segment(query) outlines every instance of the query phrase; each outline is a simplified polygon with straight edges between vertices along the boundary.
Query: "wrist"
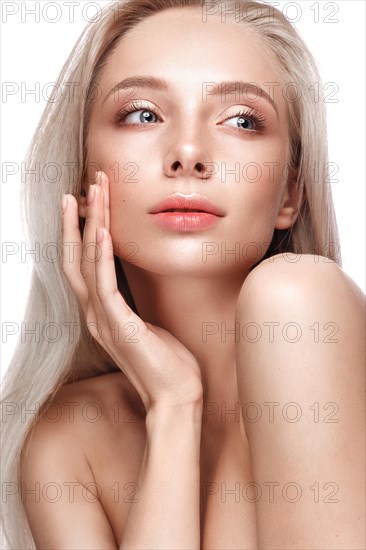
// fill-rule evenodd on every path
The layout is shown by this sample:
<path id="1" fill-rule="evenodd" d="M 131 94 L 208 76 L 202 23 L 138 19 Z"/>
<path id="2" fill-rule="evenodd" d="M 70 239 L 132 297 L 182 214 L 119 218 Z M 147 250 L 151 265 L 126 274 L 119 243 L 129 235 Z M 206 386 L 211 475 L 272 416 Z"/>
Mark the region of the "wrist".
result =
<path id="1" fill-rule="evenodd" d="M 194 402 L 182 405 L 173 403 L 166 403 L 158 402 L 153 404 L 149 409 L 146 416 L 146 427 L 148 431 L 154 431 L 159 430 L 180 428 L 180 430 L 186 426 L 194 426 L 200 429 L 201 431 L 203 406 L 203 399 Z"/>

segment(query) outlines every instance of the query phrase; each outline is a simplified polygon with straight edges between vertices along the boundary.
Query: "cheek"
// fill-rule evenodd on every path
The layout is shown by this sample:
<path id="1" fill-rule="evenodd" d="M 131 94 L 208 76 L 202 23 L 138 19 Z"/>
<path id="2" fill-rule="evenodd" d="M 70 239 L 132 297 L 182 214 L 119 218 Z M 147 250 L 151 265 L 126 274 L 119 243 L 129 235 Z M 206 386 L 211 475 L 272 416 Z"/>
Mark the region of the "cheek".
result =
<path id="1" fill-rule="evenodd" d="M 126 187 L 128 184 L 137 183 L 141 166 L 144 156 L 141 152 L 141 148 L 135 146 L 137 144 L 126 143 L 126 139 L 122 141 L 112 136 L 108 131 L 100 135 L 96 133 L 88 150 L 89 163 L 97 169 L 101 169 L 108 175 L 111 186 Z"/>
<path id="2" fill-rule="evenodd" d="M 142 230 L 141 225 L 138 220 L 141 219 L 141 204 L 138 208 L 138 202 L 136 198 L 138 191 L 137 187 L 138 183 L 134 184 L 123 182 L 112 182 L 110 185 L 110 232 L 114 246 L 115 254 L 124 256 L 123 250 L 126 250 L 130 246 L 140 247 L 139 243 L 142 237 Z"/>
<path id="3" fill-rule="evenodd" d="M 89 165 L 96 169 L 102 169 L 106 174 L 109 180 L 111 235 L 117 237 L 118 234 L 123 235 L 137 230 L 137 224 L 132 225 L 141 209 L 141 200 L 146 193 L 142 193 L 142 184 L 141 169 L 143 157 L 139 148 L 125 141 L 117 140 L 108 132 L 102 133 L 95 131 L 90 133 L 92 137 L 88 144 L 88 151 Z"/>
<path id="4" fill-rule="evenodd" d="M 235 179 L 240 183 L 235 183 L 227 190 L 234 195 L 231 200 L 236 202 L 235 215 L 242 220 L 257 226 L 273 228 L 280 205 L 285 183 L 287 179 L 287 172 L 288 168 L 286 152 L 286 146 L 279 147 L 277 143 L 266 147 L 261 143 L 247 150 L 242 156 L 239 165 L 240 172 Z"/>

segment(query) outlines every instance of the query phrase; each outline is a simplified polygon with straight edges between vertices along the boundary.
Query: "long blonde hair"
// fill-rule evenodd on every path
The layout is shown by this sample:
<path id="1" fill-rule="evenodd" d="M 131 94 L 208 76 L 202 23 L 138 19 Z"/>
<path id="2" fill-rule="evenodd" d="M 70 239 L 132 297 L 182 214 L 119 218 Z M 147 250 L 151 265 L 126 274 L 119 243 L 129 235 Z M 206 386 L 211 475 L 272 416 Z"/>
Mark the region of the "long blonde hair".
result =
<path id="1" fill-rule="evenodd" d="M 119 370 L 89 333 L 77 300 L 63 275 L 59 258 L 54 261 L 43 261 L 34 264 L 30 290 L 25 317 L 25 326 L 30 329 L 38 325 L 42 337 L 36 342 L 30 339 L 19 342 L 3 381 L 2 467 L 3 479 L 3 529 L 11 549 L 35 548 L 21 498 L 19 476 L 20 454 L 25 439 L 36 419 L 36 414 L 24 414 L 24 411 L 40 410 L 65 383 Z M 115 0 L 103 8 L 97 19 L 86 26 L 73 49 L 60 74 L 52 96 L 42 115 L 27 153 L 25 165 L 54 166 L 59 171 L 56 184 L 42 178 L 38 181 L 27 173 L 22 190 L 23 210 L 31 248 L 61 242 L 60 200 L 63 193 L 81 194 L 88 163 L 86 145 L 88 124 L 95 86 L 110 55 L 125 32 L 150 15 L 171 8 L 193 7 L 204 10 L 223 3 L 219 0 L 121 0 L 117 4 Z M 241 18 L 236 21 L 246 28 L 252 28 L 276 56 L 283 81 L 294 83 L 293 90 L 288 86 L 288 103 L 291 166 L 297 176 L 296 183 L 304 193 L 298 218 L 289 230 L 275 230 L 268 249 L 261 260 L 280 252 L 313 253 L 327 257 L 341 264 L 338 234 L 327 170 L 328 154 L 324 101 L 321 96 L 314 102 L 311 87 L 321 80 L 312 57 L 297 31 L 278 10 L 267 4 L 242 0 L 233 0 L 232 7 L 240 5 Z M 115 259 L 119 287 L 129 305 L 137 311 L 120 263 Z M 54 102 L 58 90 L 70 82 L 78 84 L 72 99 L 66 92 Z M 229 12 L 231 2 L 224 2 Z M 83 219 L 79 227 L 83 231 Z"/>

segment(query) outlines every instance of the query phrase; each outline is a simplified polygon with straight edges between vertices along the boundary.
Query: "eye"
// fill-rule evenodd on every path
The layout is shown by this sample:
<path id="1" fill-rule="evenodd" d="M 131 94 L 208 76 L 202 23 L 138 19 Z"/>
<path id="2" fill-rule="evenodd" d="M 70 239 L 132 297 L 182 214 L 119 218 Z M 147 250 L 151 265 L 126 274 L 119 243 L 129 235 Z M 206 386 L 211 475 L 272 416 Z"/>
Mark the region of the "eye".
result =
<path id="1" fill-rule="evenodd" d="M 157 122 L 158 116 L 154 109 L 149 106 L 145 108 L 144 105 L 133 103 L 120 110 L 117 114 L 116 119 L 117 124 L 135 125 L 148 124 Z"/>
<path id="2" fill-rule="evenodd" d="M 241 115 L 242 116 L 231 117 L 229 120 L 237 119 L 236 125 L 240 128 L 247 129 L 252 130 L 250 129 L 255 129 L 255 125 L 253 121 L 248 117 Z"/>
<path id="3" fill-rule="evenodd" d="M 142 110 L 140 110 L 132 112 L 131 112 L 125 116 L 122 119 L 125 124 L 129 122 L 133 124 L 140 123 L 144 123 L 155 122 L 156 115 L 150 111 L 146 109 Z"/>
<path id="4" fill-rule="evenodd" d="M 233 126 L 238 130 L 241 131 L 260 132 L 266 127 L 266 119 L 262 114 L 258 112 L 253 109 L 243 110 L 228 118 L 225 122 L 230 121 L 236 121 L 232 124 L 228 125 Z"/>

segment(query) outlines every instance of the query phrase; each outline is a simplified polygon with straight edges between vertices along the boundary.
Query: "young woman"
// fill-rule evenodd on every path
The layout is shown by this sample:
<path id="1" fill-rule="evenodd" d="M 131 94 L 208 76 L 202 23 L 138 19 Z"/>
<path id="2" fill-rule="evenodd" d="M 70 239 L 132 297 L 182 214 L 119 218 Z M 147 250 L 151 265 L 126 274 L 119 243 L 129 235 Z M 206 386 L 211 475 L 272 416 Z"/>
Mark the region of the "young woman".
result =
<path id="1" fill-rule="evenodd" d="M 309 51 L 291 24 L 275 8 L 256 2 L 223 3 L 181 0 L 133 0 L 106 5 L 101 18 L 86 28 L 59 77 L 59 84 L 74 82 L 74 92 L 47 106 L 29 154 L 29 162 L 56 162 L 63 172 L 57 184 L 29 181 L 24 187 L 30 242 L 59 244 L 63 260 L 36 264 L 25 324 L 41 323 L 42 339 L 20 345 L 5 379 L 3 469 L 4 529 L 11 548 L 135 549 L 364 549 L 363 293 L 341 269 L 338 237 L 328 177 L 324 103 L 313 95 L 312 84 L 321 81 Z M 320 178 L 315 177 L 314 162 L 320 166 Z"/>

